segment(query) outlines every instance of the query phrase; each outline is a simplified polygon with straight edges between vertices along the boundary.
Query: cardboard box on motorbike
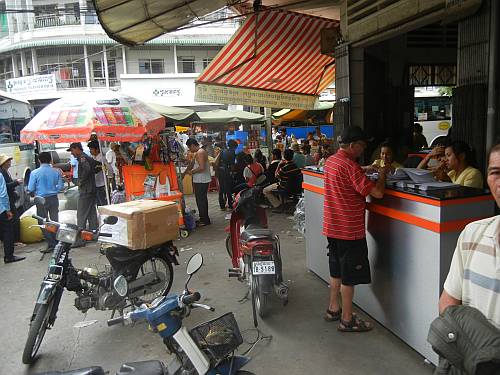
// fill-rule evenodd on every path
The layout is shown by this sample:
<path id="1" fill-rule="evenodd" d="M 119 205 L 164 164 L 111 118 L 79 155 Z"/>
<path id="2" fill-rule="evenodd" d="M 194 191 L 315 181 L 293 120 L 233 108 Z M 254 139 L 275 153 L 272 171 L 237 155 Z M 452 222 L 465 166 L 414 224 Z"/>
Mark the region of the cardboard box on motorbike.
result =
<path id="1" fill-rule="evenodd" d="M 138 200 L 117 204 L 99 207 L 101 218 L 104 216 L 114 216 L 118 217 L 118 222 L 113 225 L 104 224 L 100 232 L 111 234 L 111 237 L 99 237 L 99 241 L 118 244 L 134 250 L 139 250 L 148 248 L 168 241 L 177 239 L 179 235 L 179 230 L 177 204 L 175 202 L 154 200 Z"/>

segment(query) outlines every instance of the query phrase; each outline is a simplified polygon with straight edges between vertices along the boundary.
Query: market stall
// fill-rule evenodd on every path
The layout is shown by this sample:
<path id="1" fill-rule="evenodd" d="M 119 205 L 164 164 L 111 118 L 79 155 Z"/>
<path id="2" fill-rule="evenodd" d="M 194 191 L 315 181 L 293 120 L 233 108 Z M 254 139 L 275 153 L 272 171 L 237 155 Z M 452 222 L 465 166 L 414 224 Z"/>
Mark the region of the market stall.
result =
<path id="1" fill-rule="evenodd" d="M 111 92 L 103 92 L 56 100 L 41 111 L 21 132 L 21 142 L 28 143 L 36 141 L 43 143 L 53 143 L 86 142 L 94 136 L 100 143 L 101 154 L 104 153 L 103 141 L 114 142 L 119 146 L 119 151 L 114 150 L 117 160 L 116 165 L 120 175 L 118 179 L 123 181 L 126 201 L 146 198 L 178 202 L 179 224 L 183 225 L 183 195 L 178 183 L 175 163 L 182 153 L 174 138 L 160 133 L 165 127 L 165 118 L 145 104 L 135 98 Z M 109 185 L 105 184 L 109 203 L 111 202 L 109 194 Z M 107 176 L 106 163 L 102 162 L 102 167 Z"/>
<path id="2" fill-rule="evenodd" d="M 428 329 L 432 320 L 438 316 L 438 302 L 459 234 L 467 223 L 493 215 L 495 206 L 491 195 L 483 190 L 461 187 L 449 189 L 424 191 L 405 188 L 387 188 L 383 199 L 368 199 L 366 216 L 367 238 L 372 274 L 372 284 L 357 286 L 354 301 L 359 307 L 425 357 L 436 364 L 437 357 L 426 340 Z M 303 184 L 305 204 L 307 268 L 329 283 L 329 272 L 327 258 L 327 239 L 322 234 L 323 221 L 324 179 L 322 170 L 317 167 L 303 170 L 304 180 Z"/>

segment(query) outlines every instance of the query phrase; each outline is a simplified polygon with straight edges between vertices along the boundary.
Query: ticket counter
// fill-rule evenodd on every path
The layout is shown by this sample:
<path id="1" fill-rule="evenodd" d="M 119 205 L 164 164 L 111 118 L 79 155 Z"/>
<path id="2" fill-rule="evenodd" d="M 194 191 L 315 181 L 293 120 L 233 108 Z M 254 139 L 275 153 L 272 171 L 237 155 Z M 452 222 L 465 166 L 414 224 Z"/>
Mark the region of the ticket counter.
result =
<path id="1" fill-rule="evenodd" d="M 366 219 L 367 229 L 367 239 L 372 277 L 372 284 L 356 286 L 354 303 L 380 323 L 433 363 L 437 364 L 437 357 L 426 340 L 428 329 L 433 319 L 438 316 L 438 302 L 459 234 L 467 223 L 494 215 L 494 201 L 490 194 L 479 189 L 463 188 L 425 192 L 409 189 L 387 188 L 384 197 L 380 199 L 368 198 Z M 307 267 L 325 281 L 329 282 L 329 272 L 327 258 L 327 239 L 322 235 L 324 182 L 322 171 L 305 169 L 303 182 L 305 201 L 306 231 L 306 251 Z"/>

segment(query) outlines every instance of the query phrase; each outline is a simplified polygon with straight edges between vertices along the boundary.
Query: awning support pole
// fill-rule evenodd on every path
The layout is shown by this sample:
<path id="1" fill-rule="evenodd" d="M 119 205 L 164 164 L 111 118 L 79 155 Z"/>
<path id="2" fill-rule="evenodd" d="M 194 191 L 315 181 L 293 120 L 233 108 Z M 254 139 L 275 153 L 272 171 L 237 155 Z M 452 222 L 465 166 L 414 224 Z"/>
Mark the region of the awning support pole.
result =
<path id="1" fill-rule="evenodd" d="M 268 159 L 270 163 L 272 156 L 273 145 L 272 136 L 272 125 L 271 112 L 271 108 L 264 107 L 264 111 L 265 119 L 266 139 L 266 143 L 268 150 Z"/>
<path id="2" fill-rule="evenodd" d="M 110 203 L 110 195 L 109 188 L 108 173 L 107 164 L 105 161 L 106 156 L 105 155 L 103 149 L 103 145 L 100 139 L 98 139 L 100 151 L 101 154 L 103 159 L 102 167 L 104 175 L 105 187 L 107 202 L 108 206 Z"/>
<path id="3" fill-rule="evenodd" d="M 489 70 L 487 115 L 486 138 L 486 150 L 489 151 L 493 145 L 495 136 L 495 128 L 497 120 L 498 104 L 498 91 L 500 87 L 498 84 L 498 53 L 499 55 L 498 44 L 500 43 L 499 36 L 499 30 L 498 21 L 500 17 L 500 7 L 498 1 L 491 1 L 490 16 L 490 28 L 489 51 Z"/>

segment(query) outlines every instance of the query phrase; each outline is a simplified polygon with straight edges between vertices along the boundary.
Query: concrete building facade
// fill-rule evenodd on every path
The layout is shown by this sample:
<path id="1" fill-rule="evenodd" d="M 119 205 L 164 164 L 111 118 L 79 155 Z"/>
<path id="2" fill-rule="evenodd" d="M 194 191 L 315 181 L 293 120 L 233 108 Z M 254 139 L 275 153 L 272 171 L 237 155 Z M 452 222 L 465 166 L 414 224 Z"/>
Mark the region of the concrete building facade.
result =
<path id="1" fill-rule="evenodd" d="M 13 0 L 6 3 L 7 12 L 0 17 L 0 88 L 28 100 L 39 110 L 52 100 L 70 95 L 77 95 L 83 91 L 114 90 L 132 94 L 142 100 L 157 102 L 167 105 L 200 106 L 206 104 L 194 102 L 194 81 L 198 75 L 210 62 L 230 38 L 239 25 L 236 21 L 225 21 L 206 26 L 190 28 L 161 36 L 142 46 L 130 48 L 121 45 L 109 38 L 101 27 L 91 1 L 76 0 Z M 212 20 L 226 18 L 229 10 L 223 9 L 210 16 Z"/>

